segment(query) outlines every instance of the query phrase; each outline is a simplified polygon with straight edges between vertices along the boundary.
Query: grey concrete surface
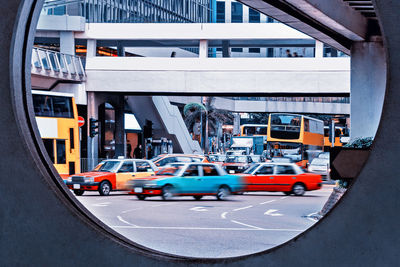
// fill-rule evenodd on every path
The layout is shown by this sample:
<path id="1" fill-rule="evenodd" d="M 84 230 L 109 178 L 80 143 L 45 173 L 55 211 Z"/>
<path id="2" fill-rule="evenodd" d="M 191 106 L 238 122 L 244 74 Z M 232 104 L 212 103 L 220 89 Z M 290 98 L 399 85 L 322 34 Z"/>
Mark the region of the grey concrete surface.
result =
<path id="1" fill-rule="evenodd" d="M 241 266 L 397 266 L 399 262 L 399 241 L 400 233 L 398 208 L 400 204 L 400 181 L 398 177 L 398 159 L 400 155 L 400 144 L 397 139 L 400 126 L 400 115 L 398 101 L 400 97 L 400 53 L 398 53 L 400 42 L 398 11 L 400 7 L 400 1 L 374 1 L 384 34 L 384 41 L 387 52 L 388 74 L 384 110 L 371 155 L 364 169 L 353 186 L 330 213 L 306 232 L 277 248 L 246 257 L 223 259 L 189 259 L 147 250 L 139 245 L 130 242 L 100 222 L 75 200 L 62 184 L 50 162 L 44 155 L 45 150 L 39 139 L 29 98 L 25 98 L 26 88 L 30 88 L 28 65 L 33 37 L 42 1 L 22 0 L 7 1 L 1 0 L 0 47 L 3 52 L 0 67 L 0 127 L 2 135 L 0 142 L 3 157 L 0 166 L 0 226 L 1 230 L 0 247 L 0 264 L 4 266 L 150 266 L 220 266 L 224 265 Z"/>

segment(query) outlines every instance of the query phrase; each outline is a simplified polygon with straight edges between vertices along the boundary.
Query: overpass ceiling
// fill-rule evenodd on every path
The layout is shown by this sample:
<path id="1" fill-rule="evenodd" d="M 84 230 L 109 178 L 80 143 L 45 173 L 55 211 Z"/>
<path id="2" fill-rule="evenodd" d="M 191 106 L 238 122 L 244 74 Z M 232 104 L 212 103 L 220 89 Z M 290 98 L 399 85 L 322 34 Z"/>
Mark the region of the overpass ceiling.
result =
<path id="1" fill-rule="evenodd" d="M 379 27 L 376 21 L 376 14 L 371 0 L 237 0 L 244 4 L 291 27 L 346 53 L 350 55 L 350 49 L 353 42 L 367 40 L 369 36 L 374 34 L 379 33 Z M 371 20 L 374 26 L 371 31 Z"/>

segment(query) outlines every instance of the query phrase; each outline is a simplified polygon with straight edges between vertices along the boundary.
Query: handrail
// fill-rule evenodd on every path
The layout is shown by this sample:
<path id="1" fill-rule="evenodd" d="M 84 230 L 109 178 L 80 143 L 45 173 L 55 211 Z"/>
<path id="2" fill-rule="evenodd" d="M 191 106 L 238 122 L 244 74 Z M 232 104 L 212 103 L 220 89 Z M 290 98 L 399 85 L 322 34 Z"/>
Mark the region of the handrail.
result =
<path id="1" fill-rule="evenodd" d="M 60 78 L 62 79 L 83 81 L 86 80 L 86 74 L 84 66 L 83 68 L 82 58 L 78 56 L 69 55 L 55 51 L 39 48 L 33 46 L 31 63 L 32 69 L 32 73 L 42 75 Z"/>

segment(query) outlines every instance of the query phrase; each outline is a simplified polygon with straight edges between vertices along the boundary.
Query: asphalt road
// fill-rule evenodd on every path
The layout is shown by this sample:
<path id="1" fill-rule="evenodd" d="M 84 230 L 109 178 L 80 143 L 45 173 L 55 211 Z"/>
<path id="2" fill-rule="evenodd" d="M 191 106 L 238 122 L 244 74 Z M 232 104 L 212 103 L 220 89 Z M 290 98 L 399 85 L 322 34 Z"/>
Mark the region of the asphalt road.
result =
<path id="1" fill-rule="evenodd" d="M 84 206 L 106 224 L 118 232 L 135 242 L 155 250 L 184 256 L 201 257 L 228 257 L 244 255 L 261 251 L 277 246 L 291 239 L 310 227 L 316 222 L 311 216 L 322 209 L 332 191 L 333 185 L 325 185 L 321 190 L 308 192 L 303 197 L 286 196 L 281 193 L 260 192 L 231 196 L 227 201 L 217 201 L 215 197 L 208 196 L 199 201 L 195 201 L 192 197 L 177 197 L 170 201 L 162 201 L 160 197 L 147 198 L 144 202 L 137 200 L 135 196 L 128 195 L 124 192 L 112 192 L 110 196 L 101 196 L 96 192 L 86 192 L 83 196 L 77 197 Z"/>

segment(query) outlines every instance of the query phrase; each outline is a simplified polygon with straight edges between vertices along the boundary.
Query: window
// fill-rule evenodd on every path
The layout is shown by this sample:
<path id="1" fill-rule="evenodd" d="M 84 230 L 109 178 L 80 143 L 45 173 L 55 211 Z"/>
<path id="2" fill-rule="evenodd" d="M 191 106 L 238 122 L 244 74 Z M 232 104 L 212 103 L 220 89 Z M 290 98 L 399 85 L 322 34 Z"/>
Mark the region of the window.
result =
<path id="1" fill-rule="evenodd" d="M 75 148 L 74 143 L 75 143 L 74 140 L 74 132 L 73 130 L 75 129 L 71 128 L 70 129 L 69 131 L 70 135 L 70 149 L 74 149 Z"/>
<path id="2" fill-rule="evenodd" d="M 124 162 L 118 171 L 118 173 L 122 173 L 133 172 L 133 163 L 131 162 Z"/>
<path id="3" fill-rule="evenodd" d="M 205 166 L 203 166 L 203 175 L 206 176 L 217 176 L 219 175 L 217 170 L 216 170 L 215 166 L 207 165 Z"/>
<path id="4" fill-rule="evenodd" d="M 249 48 L 249 53 L 260 53 L 260 48 Z"/>
<path id="5" fill-rule="evenodd" d="M 262 175 L 266 175 L 273 174 L 273 166 L 264 166 L 262 167 L 258 170 L 256 174 Z"/>
<path id="6" fill-rule="evenodd" d="M 199 176 L 198 165 L 190 165 L 186 170 L 183 175 L 183 176 L 188 177 L 195 176 Z"/>
<path id="7" fill-rule="evenodd" d="M 276 173 L 277 174 L 296 174 L 296 173 L 292 167 L 290 166 L 277 166 Z"/>
<path id="8" fill-rule="evenodd" d="M 260 13 L 250 8 L 249 9 L 249 23 L 260 23 Z"/>
<path id="9" fill-rule="evenodd" d="M 267 23 L 274 23 L 274 19 L 270 17 L 267 17 Z"/>
<path id="10" fill-rule="evenodd" d="M 199 158 L 196 157 L 192 158 L 192 161 L 195 162 L 201 162 L 202 160 L 202 158 Z"/>
<path id="11" fill-rule="evenodd" d="M 243 21 L 243 6 L 241 3 L 233 2 L 231 4 L 231 22 L 234 23 L 242 23 Z"/>
<path id="12" fill-rule="evenodd" d="M 37 116 L 50 117 L 54 117 L 73 118 L 72 101 L 71 97 L 54 96 L 38 95 L 33 95 L 33 103 L 36 117 Z"/>
<path id="13" fill-rule="evenodd" d="M 52 162 L 55 163 L 54 152 L 54 139 L 42 139 L 46 150 Z"/>
<path id="14" fill-rule="evenodd" d="M 158 162 L 159 166 L 163 166 L 170 163 L 176 162 L 178 160 L 174 157 L 168 157 L 164 159 L 163 159 Z"/>
<path id="15" fill-rule="evenodd" d="M 225 23 L 225 2 L 217 1 L 217 9 L 216 22 L 219 23 Z"/>
<path id="16" fill-rule="evenodd" d="M 139 172 L 149 172 L 153 171 L 152 168 L 148 162 L 142 161 L 137 161 L 136 164 L 136 171 Z"/>
<path id="17" fill-rule="evenodd" d="M 243 49 L 241 48 L 231 48 L 231 52 L 243 52 Z"/>
<path id="18" fill-rule="evenodd" d="M 66 153 L 65 140 L 58 140 L 56 141 L 57 157 L 57 164 L 65 164 L 66 162 Z"/>

